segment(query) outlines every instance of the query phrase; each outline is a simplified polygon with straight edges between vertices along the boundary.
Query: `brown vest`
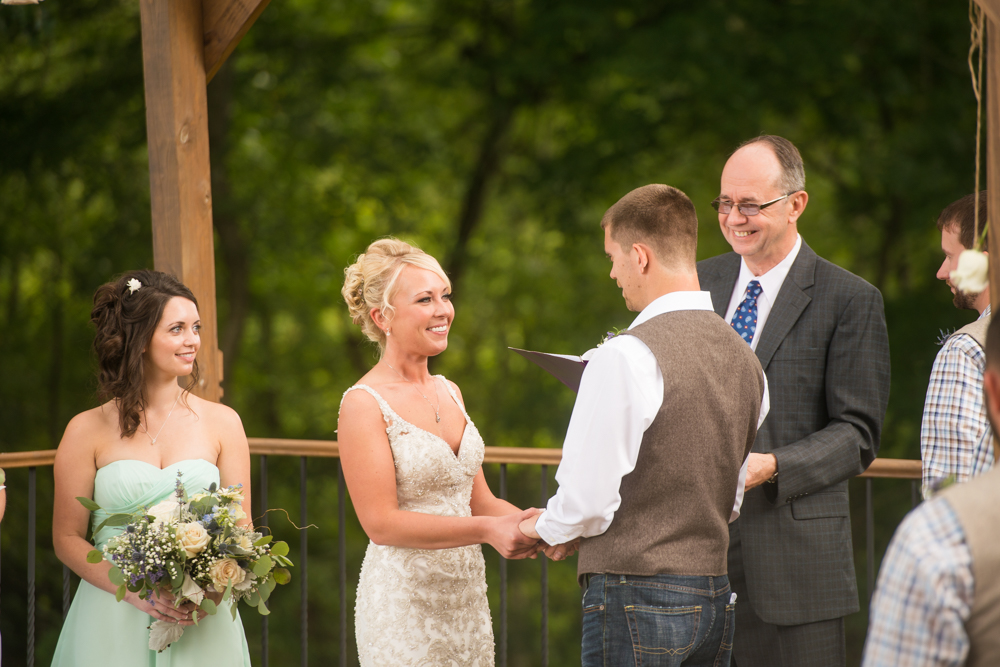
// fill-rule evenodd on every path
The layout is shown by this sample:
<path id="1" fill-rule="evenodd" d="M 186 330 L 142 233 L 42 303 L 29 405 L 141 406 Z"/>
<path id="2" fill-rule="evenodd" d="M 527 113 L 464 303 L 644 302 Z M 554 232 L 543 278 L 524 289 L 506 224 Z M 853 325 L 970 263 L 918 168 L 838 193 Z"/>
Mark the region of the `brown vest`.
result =
<path id="1" fill-rule="evenodd" d="M 957 330 L 953 335 L 962 334 L 969 334 L 985 351 L 986 343 L 986 335 L 991 319 L 991 314 L 984 317 L 980 318 L 965 326 Z"/>
<path id="2" fill-rule="evenodd" d="M 666 574 L 716 576 L 727 574 L 728 525 L 737 487 L 739 471 L 754 442 L 764 386 L 763 373 L 755 354 L 724 320 L 712 311 L 685 310 L 662 314 L 628 331 L 649 347 L 658 362 L 664 381 L 663 402 L 657 415 L 643 436 L 635 469 L 621 480 L 621 503 L 606 533 L 580 541 L 578 574 L 603 573 L 643 575 Z"/>
<path id="3" fill-rule="evenodd" d="M 995 468 L 967 482 L 949 487 L 941 494 L 954 510 L 963 529 L 972 557 L 972 570 L 974 582 L 974 593 L 971 614 L 965 625 L 970 641 L 970 651 L 965 663 L 966 667 L 995 667 L 1000 664 L 1000 537 L 1000 468 Z"/>

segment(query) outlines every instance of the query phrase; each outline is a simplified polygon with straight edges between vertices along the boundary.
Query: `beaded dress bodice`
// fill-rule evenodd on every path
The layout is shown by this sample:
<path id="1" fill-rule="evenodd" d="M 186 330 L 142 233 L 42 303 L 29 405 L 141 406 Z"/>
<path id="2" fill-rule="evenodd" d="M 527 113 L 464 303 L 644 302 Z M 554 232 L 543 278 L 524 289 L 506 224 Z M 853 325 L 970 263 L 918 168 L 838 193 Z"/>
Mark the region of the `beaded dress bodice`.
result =
<path id="1" fill-rule="evenodd" d="M 486 595 L 485 566 L 480 545 L 431 550 L 369 544 L 362 567 L 355 610 L 357 641 L 361 666 L 390 665 L 464 665 L 484 667 L 495 664 L 492 628 Z M 401 510 L 441 516 L 471 517 L 471 491 L 484 457 L 484 442 L 449 383 L 441 376 L 437 376 L 467 419 L 457 455 L 445 440 L 402 419 L 374 389 L 365 385 L 356 385 L 347 390 L 364 390 L 377 401 L 384 419 L 395 468 L 398 505 Z"/>

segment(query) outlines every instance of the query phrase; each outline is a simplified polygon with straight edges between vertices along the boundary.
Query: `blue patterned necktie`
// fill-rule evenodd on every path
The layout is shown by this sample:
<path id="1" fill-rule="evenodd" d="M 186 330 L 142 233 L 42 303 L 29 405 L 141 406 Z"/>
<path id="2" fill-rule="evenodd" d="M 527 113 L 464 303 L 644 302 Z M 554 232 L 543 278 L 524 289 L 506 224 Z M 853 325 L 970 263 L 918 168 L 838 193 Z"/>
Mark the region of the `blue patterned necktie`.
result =
<path id="1" fill-rule="evenodd" d="M 748 344 L 752 343 L 757 326 L 757 319 L 758 315 L 757 300 L 762 291 L 760 282 L 753 280 L 748 283 L 744 300 L 742 301 L 734 314 L 731 324 L 734 329 Z"/>

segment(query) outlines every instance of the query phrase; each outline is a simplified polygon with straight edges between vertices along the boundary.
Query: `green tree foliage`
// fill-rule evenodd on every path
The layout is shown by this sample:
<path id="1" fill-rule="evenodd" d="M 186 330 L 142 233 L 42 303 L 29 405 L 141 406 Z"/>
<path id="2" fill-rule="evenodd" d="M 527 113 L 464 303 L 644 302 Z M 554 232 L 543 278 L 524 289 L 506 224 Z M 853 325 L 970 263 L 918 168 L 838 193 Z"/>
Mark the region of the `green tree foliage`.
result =
<path id="1" fill-rule="evenodd" d="M 966 67 L 968 28 L 965 5 L 916 0 L 903 8 L 885 1 L 709 0 L 698 2 L 471 0 L 298 0 L 270 5 L 209 88 L 221 340 L 226 357 L 225 401 L 240 411 L 250 436 L 334 438 L 340 396 L 377 358 L 348 319 L 339 294 L 343 269 L 372 239 L 391 234 L 413 241 L 442 260 L 456 282 L 457 317 L 448 350 L 433 367 L 461 385 L 468 407 L 490 445 L 559 447 L 574 396 L 506 346 L 578 353 L 594 345 L 608 328 L 631 322 L 603 255 L 599 216 L 626 191 L 652 181 L 676 185 L 693 197 L 702 222 L 701 258 L 728 250 L 710 206 L 726 156 L 741 140 L 765 132 L 790 137 L 804 153 L 811 201 L 799 229 L 815 250 L 883 289 L 892 348 L 893 387 L 881 454 L 916 459 L 920 409 L 938 333 L 972 318 L 951 308 L 949 291 L 933 278 L 941 256 L 934 221 L 942 207 L 973 189 L 975 108 Z M 81 0 L 0 10 L 0 340 L 8 353 L 0 393 L 0 450 L 53 449 L 70 416 L 95 404 L 88 318 L 92 291 L 116 272 L 152 264 L 140 31 L 137 3 Z M 310 541 L 310 638 L 314 659 L 337 657 L 336 472 L 332 462 L 310 461 Z M 25 472 L 12 471 L 3 537 L 3 631 L 9 659 L 23 653 Z M 539 662 L 537 563 L 512 563 L 510 664 Z M 553 564 L 550 635 L 553 664 L 571 664 L 578 654 L 578 597 L 572 564 Z M 47 533 L 51 488 L 41 471 L 40 656 L 51 652 L 60 621 L 59 583 Z M 295 584 L 274 601 L 271 655 L 297 655 Z M 880 550 L 909 502 L 907 489 L 876 481 Z M 297 462 L 271 459 L 271 505 L 297 509 Z M 539 470 L 513 467 L 508 480 L 515 503 L 539 503 Z M 355 581 L 365 538 L 356 522 L 349 522 L 349 582 Z M 851 620 L 855 653 L 864 634 L 864 616 Z M 276 532 L 295 546 L 297 536 L 272 514 Z M 494 596 L 497 555 L 487 547 Z"/>

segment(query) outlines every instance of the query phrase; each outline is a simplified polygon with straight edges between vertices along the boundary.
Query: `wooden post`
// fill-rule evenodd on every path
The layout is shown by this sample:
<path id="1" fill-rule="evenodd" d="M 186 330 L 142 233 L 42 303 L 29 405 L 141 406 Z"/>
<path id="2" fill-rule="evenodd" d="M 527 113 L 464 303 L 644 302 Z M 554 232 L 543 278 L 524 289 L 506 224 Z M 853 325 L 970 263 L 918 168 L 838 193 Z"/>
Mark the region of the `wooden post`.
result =
<path id="1" fill-rule="evenodd" d="M 154 260 L 156 269 L 174 274 L 193 291 L 198 301 L 202 325 L 201 348 L 198 356 L 201 378 L 195 393 L 204 398 L 218 402 L 222 395 L 222 356 L 218 346 L 207 105 L 202 0 L 140 0 L 151 193 Z"/>
<path id="2" fill-rule="evenodd" d="M 1000 302 L 1000 237 L 1000 191 L 1000 0 L 975 0 L 985 14 L 985 32 L 984 39 L 986 51 L 984 62 L 985 71 L 983 78 L 986 100 L 986 123 L 987 163 L 985 187 L 988 191 L 988 201 L 987 206 L 989 230 L 987 250 L 991 259 L 990 264 L 990 288 L 992 312 L 996 313 Z"/>

